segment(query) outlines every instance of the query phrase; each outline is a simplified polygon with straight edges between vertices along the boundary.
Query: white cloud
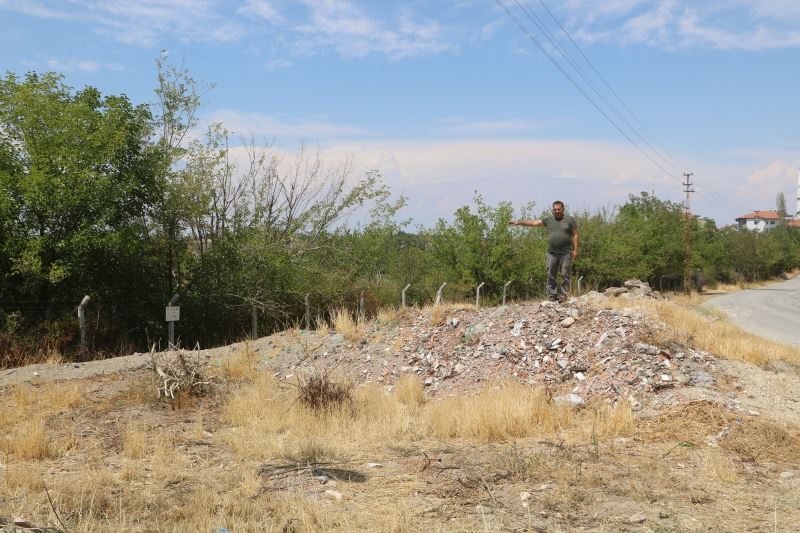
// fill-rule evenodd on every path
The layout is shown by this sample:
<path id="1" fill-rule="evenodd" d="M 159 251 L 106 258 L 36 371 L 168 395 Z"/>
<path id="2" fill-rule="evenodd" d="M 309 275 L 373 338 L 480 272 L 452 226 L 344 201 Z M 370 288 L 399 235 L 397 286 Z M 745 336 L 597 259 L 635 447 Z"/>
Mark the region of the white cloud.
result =
<path id="1" fill-rule="evenodd" d="M 321 146 L 322 160 L 334 167 L 349 159 L 354 161 L 354 177 L 362 176 L 369 170 L 378 170 L 392 190 L 408 197 L 410 205 L 403 215 L 429 226 L 439 217 L 450 217 L 456 207 L 470 204 L 475 189 L 490 202 L 513 201 L 517 207 L 534 200 L 540 209 L 556 198 L 564 200 L 571 210 L 593 210 L 625 203 L 629 195 L 652 191 L 660 198 L 680 203 L 683 199 L 681 177 L 663 175 L 639 152 L 627 143 L 579 139 L 526 139 L 474 138 L 398 140 L 362 140 L 369 135 L 355 127 L 337 124 L 325 119 L 295 121 L 262 115 L 225 111 L 213 115 L 232 131 L 280 141 L 273 149 L 277 155 L 287 161 L 291 160 L 292 148 L 302 141 Z M 721 154 L 721 164 L 698 160 L 694 182 L 697 192 L 692 199 L 692 210 L 700 215 L 716 219 L 719 225 L 731 223 L 736 216 L 752 210 L 774 208 L 776 194 L 784 191 L 790 211 L 795 208 L 794 197 L 800 160 L 732 159 Z M 462 123 L 463 117 L 453 117 L 441 123 Z M 750 150 L 742 153 L 758 155 L 760 151 Z"/>
<path id="2" fill-rule="evenodd" d="M 491 139 L 481 140 L 457 139 L 456 140 L 384 141 L 341 143 L 327 147 L 325 151 L 341 155 L 351 153 L 366 166 L 379 167 L 399 185 L 414 185 L 495 179 L 500 175 L 505 179 L 531 180 L 546 179 L 563 179 L 564 168 L 569 168 L 571 179 L 597 183 L 644 183 L 656 185 L 670 183 L 670 179 L 648 170 L 639 160 L 643 158 L 633 149 L 621 143 L 579 140 L 513 140 Z M 630 165 L 630 161 L 638 162 L 639 166 Z"/>
<path id="3" fill-rule="evenodd" d="M 273 24 L 283 24 L 285 21 L 284 17 L 280 14 L 273 4 L 273 3 L 266 0 L 247 0 L 243 6 L 237 10 L 237 13 L 256 16 Z"/>
<path id="4" fill-rule="evenodd" d="M 295 63 L 293 61 L 285 58 L 278 58 L 267 61 L 264 66 L 269 71 L 273 71 L 285 68 L 287 68 Z"/>
<path id="5" fill-rule="evenodd" d="M 52 59 L 47 61 L 47 68 L 55 71 L 68 72 L 78 71 L 83 72 L 92 72 L 97 70 L 101 67 L 96 61 L 63 61 Z"/>
<path id="6" fill-rule="evenodd" d="M 445 124 L 437 129 L 443 133 L 465 135 L 495 135 L 501 133 L 510 133 L 529 132 L 542 129 L 549 122 L 545 121 L 532 121 L 521 119 L 510 119 L 479 121 L 468 121 L 460 119 L 446 119 L 442 121 Z"/>
<path id="7" fill-rule="evenodd" d="M 396 59 L 428 53 L 436 53 L 451 49 L 455 46 L 444 39 L 441 27 L 435 22 L 420 23 L 414 20 L 410 13 L 404 13 L 393 27 L 386 24 L 378 19 L 371 17 L 349 0 L 303 0 L 310 13 L 310 21 L 294 28 L 305 38 L 313 42 L 316 50 L 332 47 L 342 55 L 348 57 L 363 57 L 377 53 Z"/>
<path id="8" fill-rule="evenodd" d="M 257 137 L 278 139 L 281 143 L 301 141 L 305 142 L 316 143 L 333 139 L 351 138 L 355 136 L 363 136 L 369 134 L 366 130 L 353 126 L 333 123 L 322 119 L 314 120 L 309 119 L 293 120 L 257 113 L 247 113 L 231 110 L 219 110 L 210 114 L 206 119 L 210 122 L 220 122 L 229 130 L 235 134 L 248 136 L 252 134 Z"/>
<path id="9" fill-rule="evenodd" d="M 0 0 L 0 8 L 35 17 L 62 19 L 89 23 L 94 26 L 97 32 L 108 35 L 124 43 L 142 46 L 154 46 L 163 35 L 168 34 L 184 41 L 223 42 L 238 41 L 245 33 L 245 29 L 238 21 L 219 11 L 216 0 L 73 0 L 67 3 L 54 0 L 27 0 L 23 2 Z"/>
<path id="10" fill-rule="evenodd" d="M 232 8 L 224 0 L 73 0 L 66 2 L 55 0 L 27 0 L 23 2 L 0 0 L 0 10 L 8 10 L 34 17 L 63 19 L 90 24 L 99 33 L 131 45 L 153 47 L 163 42 L 165 35 L 186 42 L 235 43 L 248 39 L 250 44 L 268 42 L 280 49 L 279 55 L 296 57 L 333 51 L 345 57 L 364 57 L 372 55 L 382 55 L 397 59 L 452 50 L 457 47 L 437 20 L 420 21 L 409 5 L 389 6 L 358 0 L 303 0 L 296 2 L 281 0 L 244 0 L 240 6 Z"/>
<path id="11" fill-rule="evenodd" d="M 45 18 L 62 19 L 71 18 L 70 12 L 51 6 L 46 2 L 26 1 L 21 2 L 12 0 L 0 0 L 0 8 L 19 13 L 40 18 Z"/>
<path id="12" fill-rule="evenodd" d="M 733 0 L 729 2 L 696 2 L 688 0 L 621 0 L 609 2 L 596 2 L 588 0 L 572 0 L 560 6 L 559 15 L 567 20 L 567 25 L 576 38 L 586 42 L 616 42 L 622 44 L 643 44 L 667 49 L 700 47 L 707 48 L 756 50 L 800 46 L 800 3 L 793 0 Z"/>
<path id="13" fill-rule="evenodd" d="M 118 63 L 113 62 L 109 63 L 102 63 L 92 60 L 63 60 L 54 58 L 44 61 L 30 60 L 26 60 L 21 63 L 27 66 L 36 69 L 41 68 L 57 72 L 65 73 L 80 72 L 93 72 L 101 70 L 106 70 L 119 72 L 125 70 L 124 66 Z"/>
<path id="14" fill-rule="evenodd" d="M 324 147 L 323 158 L 334 161 L 353 156 L 357 173 L 377 168 L 391 189 L 408 195 L 409 205 L 406 215 L 428 226 L 440 217 L 450 218 L 455 207 L 470 204 L 474 189 L 478 191 L 490 202 L 511 201 L 518 207 L 532 200 L 541 208 L 558 198 L 563 199 L 572 210 L 593 209 L 610 204 L 623 204 L 630 193 L 654 190 L 662 197 L 678 201 L 680 194 L 680 182 L 650 171 L 647 163 L 636 150 L 622 143 L 581 140 L 514 140 L 492 139 L 481 140 L 458 139 L 450 140 L 383 141 L 340 143 Z"/>

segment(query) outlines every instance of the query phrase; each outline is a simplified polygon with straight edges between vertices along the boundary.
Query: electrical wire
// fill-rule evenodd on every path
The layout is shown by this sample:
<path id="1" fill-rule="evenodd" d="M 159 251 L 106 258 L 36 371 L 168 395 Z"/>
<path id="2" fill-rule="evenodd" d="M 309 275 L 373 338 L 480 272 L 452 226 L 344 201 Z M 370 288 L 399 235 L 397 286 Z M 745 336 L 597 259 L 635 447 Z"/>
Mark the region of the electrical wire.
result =
<path id="1" fill-rule="evenodd" d="M 507 7 L 502 0 L 494 0 L 517 25 L 520 29 L 536 46 L 548 59 L 589 102 L 598 111 L 636 148 L 649 160 L 666 175 L 681 181 L 655 159 L 628 135 L 591 97 L 557 61 L 528 29 Z"/>
<path id="2" fill-rule="evenodd" d="M 597 68 L 546 4 L 544 0 L 537 0 L 540 4 L 578 52 L 604 85 L 638 125 L 673 163 L 677 164 L 680 169 L 690 168 L 674 156 L 655 136 L 643 123 L 624 101 Z M 738 208 L 743 206 L 738 202 L 734 201 L 726 194 L 706 185 L 717 198 L 721 198 L 727 205 L 721 206 L 716 199 L 708 196 L 700 188 L 695 191 L 713 204 L 722 207 L 734 207 L 734 204 L 739 204 Z M 631 127 L 640 138 L 664 160 L 665 158 L 646 141 L 623 117 L 623 121 Z M 543 29 L 552 37 L 549 30 Z M 538 16 L 534 13 L 537 19 L 541 22 Z M 528 10 L 532 11 L 529 5 Z"/>
<path id="3" fill-rule="evenodd" d="M 577 82 L 516 15 L 505 4 L 502 0 L 494 0 L 497 4 L 519 28 L 522 32 L 590 103 L 600 113 L 645 157 L 667 176 L 683 184 L 683 170 L 688 167 L 683 164 L 660 143 L 610 85 L 542 0 L 539 1 L 551 17 L 608 89 L 633 119 L 661 150 L 657 150 L 625 117 L 586 73 L 572 56 L 549 30 L 544 22 L 524 0 L 514 0 L 517 5 L 555 48 L 561 56 L 606 105 L 651 151 L 669 167 L 681 174 L 680 178 L 660 163 L 625 131 Z M 699 187 L 695 192 L 713 205 L 724 208 L 731 208 L 734 203 L 722 193 L 715 192 L 717 199 L 708 195 Z M 719 202 L 718 198 L 726 199 L 725 206 Z"/>
<path id="4" fill-rule="evenodd" d="M 571 55 L 567 49 L 563 47 L 556 37 L 550 31 L 544 22 L 525 0 L 514 0 L 518 6 L 556 49 L 565 60 L 589 86 L 592 90 L 641 142 L 645 144 L 660 160 L 679 174 L 686 170 L 685 166 L 677 165 L 653 146 L 625 116 L 609 98 L 602 92 L 598 86 Z"/>
<path id="5" fill-rule="evenodd" d="M 549 8 L 543 0 L 538 0 L 542 6 L 585 61 L 606 87 L 628 113 L 634 120 L 660 149 L 675 163 L 682 169 L 687 169 L 690 167 L 683 163 L 672 154 L 669 150 L 665 148 L 636 115 L 625 103 L 619 95 L 608 82 L 562 24 Z"/>

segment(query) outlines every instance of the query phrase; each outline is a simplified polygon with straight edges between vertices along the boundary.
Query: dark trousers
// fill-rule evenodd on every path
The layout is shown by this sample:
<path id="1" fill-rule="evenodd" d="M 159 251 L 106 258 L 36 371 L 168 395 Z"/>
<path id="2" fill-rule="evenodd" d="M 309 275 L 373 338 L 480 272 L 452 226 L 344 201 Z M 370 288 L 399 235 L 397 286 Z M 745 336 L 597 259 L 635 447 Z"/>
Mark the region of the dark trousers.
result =
<path id="1" fill-rule="evenodd" d="M 549 296 L 558 296 L 559 292 L 556 280 L 557 273 L 560 271 L 562 277 L 562 281 L 560 287 L 560 293 L 564 295 L 568 295 L 570 290 L 570 283 L 571 261 L 572 263 L 571 253 L 555 253 L 547 252 L 546 257 L 547 281 L 547 291 Z"/>

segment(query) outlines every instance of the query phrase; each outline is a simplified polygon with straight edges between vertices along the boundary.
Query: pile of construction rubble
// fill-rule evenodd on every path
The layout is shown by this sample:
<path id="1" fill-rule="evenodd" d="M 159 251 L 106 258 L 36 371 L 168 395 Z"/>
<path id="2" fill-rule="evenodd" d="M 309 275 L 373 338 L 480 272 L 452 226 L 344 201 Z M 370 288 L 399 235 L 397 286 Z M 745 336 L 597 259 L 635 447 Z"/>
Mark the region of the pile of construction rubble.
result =
<path id="1" fill-rule="evenodd" d="M 603 295 L 594 291 L 561 304 L 549 301 L 521 303 L 503 307 L 476 310 L 473 306 L 407 311 L 396 326 L 377 328 L 358 343 L 342 344 L 316 356 L 315 367 L 324 360 L 348 370 L 360 382 L 375 382 L 391 386 L 404 374 L 418 375 L 431 394 L 473 389 L 485 382 L 512 378 L 526 383 L 546 385 L 571 403 L 582 403 L 587 397 L 634 398 L 664 389 L 693 384 L 707 384 L 713 381 L 710 371 L 715 358 L 704 351 L 675 345 L 659 346 L 652 344 L 654 326 L 633 306 L 620 311 L 608 307 L 609 297 L 636 299 L 662 297 L 644 282 L 629 280 L 624 286 L 607 289 Z"/>

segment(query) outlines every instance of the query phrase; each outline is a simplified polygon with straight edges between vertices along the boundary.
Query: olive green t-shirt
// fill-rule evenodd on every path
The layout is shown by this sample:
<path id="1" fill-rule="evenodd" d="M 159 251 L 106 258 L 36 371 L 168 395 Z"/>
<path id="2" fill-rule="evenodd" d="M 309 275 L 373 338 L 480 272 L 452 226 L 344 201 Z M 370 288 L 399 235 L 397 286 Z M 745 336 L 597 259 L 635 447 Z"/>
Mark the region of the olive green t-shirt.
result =
<path id="1" fill-rule="evenodd" d="M 542 219 L 548 233 L 548 252 L 551 253 L 563 254 L 572 252 L 572 233 L 577 230 L 577 223 L 574 217 L 566 214 L 560 220 L 556 220 L 553 216 L 548 216 Z"/>

